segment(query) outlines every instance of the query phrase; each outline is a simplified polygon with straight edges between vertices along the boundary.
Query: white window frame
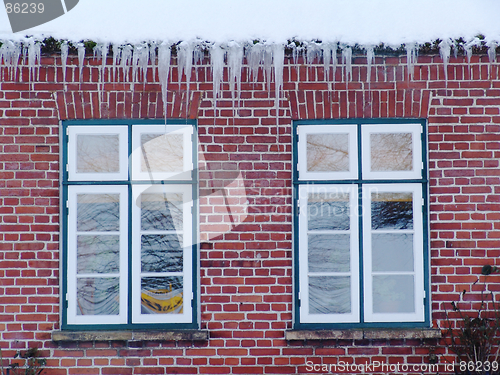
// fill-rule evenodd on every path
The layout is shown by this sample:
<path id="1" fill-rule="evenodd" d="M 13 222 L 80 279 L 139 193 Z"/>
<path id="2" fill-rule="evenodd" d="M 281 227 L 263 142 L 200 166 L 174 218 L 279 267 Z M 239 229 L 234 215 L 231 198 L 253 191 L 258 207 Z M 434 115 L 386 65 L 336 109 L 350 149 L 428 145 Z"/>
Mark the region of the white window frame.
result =
<path id="1" fill-rule="evenodd" d="M 298 147 L 298 164 L 299 180 L 341 180 L 356 179 L 358 174 L 357 153 L 358 153 L 357 140 L 357 127 L 350 125 L 323 125 L 319 126 L 298 126 L 298 135 L 299 139 L 297 149 Z M 349 152 L 349 171 L 335 172 L 323 172 L 307 171 L 307 134 L 349 134 L 349 144 L 348 148 Z"/>
<path id="2" fill-rule="evenodd" d="M 119 125 L 101 126 L 72 126 L 68 127 L 68 143 L 67 147 L 68 153 L 68 181 L 116 181 L 128 179 L 128 127 Z M 89 173 L 77 172 L 76 168 L 77 164 L 77 139 L 78 135 L 119 135 L 119 172 L 115 173 Z"/>
<path id="3" fill-rule="evenodd" d="M 199 224 L 194 214 L 197 176 L 193 168 L 193 161 L 196 157 L 195 124 L 162 124 L 146 125 L 129 121 L 98 123 L 80 121 L 74 125 L 68 123 L 62 135 L 63 162 L 66 158 L 66 167 L 62 174 L 63 181 L 62 196 L 63 200 L 62 213 L 64 217 L 61 235 L 64 248 L 64 264 L 61 275 L 65 294 L 62 298 L 62 329 L 69 329 L 76 327 L 80 329 L 135 329 L 157 329 L 161 327 L 184 328 L 199 327 L 193 305 L 194 299 L 198 294 L 197 283 L 193 281 L 196 255 L 192 252 L 199 239 L 194 237 Z M 141 314 L 141 282 L 140 208 L 135 203 L 140 203 L 140 194 L 147 189 L 178 192 L 183 194 L 183 262 L 182 266 L 183 286 L 183 313 L 173 314 Z M 77 195 L 81 193 L 90 194 L 95 193 L 120 192 L 120 273 L 102 274 L 102 277 L 120 277 L 119 306 L 119 315 L 77 315 L 77 308 L 77 251 Z M 132 144 L 140 143 L 140 134 L 144 132 L 162 134 L 175 132 L 183 135 L 184 172 L 172 174 L 136 174 L 133 169 L 140 165 L 140 147 L 133 152 Z M 77 149 L 77 137 L 81 134 L 112 135 L 119 134 L 119 173 L 76 173 Z M 167 272 L 153 274 L 158 277 L 169 276 Z M 115 232 L 88 232 L 100 234 L 119 233 Z"/>
<path id="4" fill-rule="evenodd" d="M 84 185 L 68 186 L 68 200 L 69 204 L 68 223 L 67 268 L 67 294 L 66 299 L 68 303 L 67 314 L 68 324 L 124 324 L 127 322 L 128 290 L 128 190 L 126 186 L 112 185 L 113 186 L 98 185 L 90 186 Z M 101 193 L 114 194 L 120 194 L 119 207 L 120 214 L 119 221 L 120 231 L 119 270 L 119 274 L 99 274 L 103 277 L 119 277 L 119 315 L 77 315 L 77 276 L 83 276 L 77 274 L 77 235 L 81 233 L 77 231 L 77 198 L 78 194 L 103 194 Z M 114 232 L 98 232 L 98 234 L 108 235 Z M 84 234 L 94 234 L 97 232 L 80 232 Z M 97 276 L 92 273 L 91 277 Z"/>
<path id="5" fill-rule="evenodd" d="M 421 184 L 415 183 L 406 183 L 404 184 L 365 184 L 363 194 L 363 252 L 364 274 L 364 292 L 365 296 L 364 315 L 366 322 L 392 322 L 397 321 L 419 322 L 424 320 L 424 264 L 422 248 L 423 248 L 423 232 L 422 209 L 423 201 Z M 413 254 L 414 268 L 413 272 L 372 272 L 372 250 L 371 233 L 411 233 L 413 236 Z M 415 311 L 412 313 L 373 313 L 372 277 L 376 274 L 390 275 L 389 274 L 401 275 L 405 274 L 414 276 L 414 301 Z M 371 192 L 411 192 L 413 195 L 412 207 L 413 213 L 413 229 L 372 230 L 371 225 Z"/>
<path id="6" fill-rule="evenodd" d="M 369 124 L 362 124 L 361 137 L 362 151 L 362 172 L 364 180 L 389 180 L 393 179 L 397 180 L 406 179 L 421 179 L 423 167 L 422 163 L 421 142 L 422 124 L 404 124 L 404 127 L 400 124 L 379 124 L 375 125 Z M 371 148 L 370 135 L 373 133 L 412 133 L 412 165 L 413 167 L 411 171 L 371 171 L 371 157 L 370 152 Z"/>
<path id="7" fill-rule="evenodd" d="M 132 185 L 134 200 L 132 204 L 132 226 L 134 230 L 132 234 L 132 323 L 190 323 L 192 314 L 192 308 L 191 304 L 193 288 L 192 283 L 192 226 L 193 220 L 192 209 L 193 205 L 191 185 Z M 179 272 L 146 273 L 142 273 L 141 268 L 141 234 L 167 234 L 170 233 L 183 234 L 183 271 Z M 157 193 L 181 193 L 183 197 L 183 231 L 141 231 L 141 194 L 147 191 Z M 159 277 L 176 276 L 183 276 L 183 312 L 178 314 L 141 314 L 141 276 Z"/>
<path id="8" fill-rule="evenodd" d="M 345 324 L 349 327 L 379 325 L 397 326 L 401 323 L 420 324 L 427 322 L 428 298 L 426 294 L 426 266 L 424 262 L 427 230 L 424 226 L 424 191 L 427 185 L 422 150 L 424 139 L 422 138 L 423 124 L 419 121 L 412 122 L 408 121 L 384 123 L 365 122 L 361 119 L 350 124 L 340 123 L 336 124 L 322 123 L 301 124 L 296 127 L 297 141 L 295 151 L 297 164 L 295 174 L 297 209 L 298 209 L 296 245 L 297 253 L 296 268 L 298 275 L 296 298 L 299 305 L 296 311 L 299 315 L 296 322 L 306 327 L 310 324 Z M 351 213 L 351 231 L 357 231 L 362 238 L 362 243 L 356 234 L 351 236 L 351 272 L 353 279 L 357 274 L 357 281 L 363 280 L 362 284 L 358 282 L 356 293 L 352 293 L 357 299 L 350 302 L 358 308 L 359 314 L 309 314 L 308 232 L 307 213 L 307 194 L 320 188 L 325 189 L 336 188 L 343 185 L 354 192 Z M 377 273 L 372 273 L 371 242 L 371 192 L 374 188 L 382 192 L 411 192 L 413 196 L 413 230 L 403 230 L 413 234 L 414 286 L 415 311 L 410 313 L 373 313 L 373 302 L 372 277 Z M 350 133 L 349 142 L 355 144 L 349 146 L 351 167 L 349 173 L 325 172 L 307 172 L 307 134 L 334 134 L 337 133 Z M 370 172 L 370 137 L 371 133 L 412 133 L 413 169 L 408 171 Z M 352 264 L 355 259 L 357 263 Z M 360 229 L 358 223 L 362 225 Z"/>
<path id="9" fill-rule="evenodd" d="M 336 323 L 347 322 L 359 322 L 359 245 L 357 236 L 358 230 L 357 197 L 358 195 L 357 186 L 353 185 L 303 185 L 299 187 L 299 203 L 300 207 L 299 222 L 299 245 L 300 249 L 299 260 L 300 300 L 301 321 L 305 323 L 325 323 L 332 322 Z M 349 193 L 350 223 L 350 229 L 338 231 L 334 230 L 322 231 L 313 231 L 318 234 L 332 233 L 350 234 L 350 272 L 335 272 L 321 273 L 315 272 L 314 276 L 349 276 L 351 279 L 351 314 L 309 314 L 309 277 L 313 274 L 308 271 L 308 195 L 311 193 L 319 193 Z"/>

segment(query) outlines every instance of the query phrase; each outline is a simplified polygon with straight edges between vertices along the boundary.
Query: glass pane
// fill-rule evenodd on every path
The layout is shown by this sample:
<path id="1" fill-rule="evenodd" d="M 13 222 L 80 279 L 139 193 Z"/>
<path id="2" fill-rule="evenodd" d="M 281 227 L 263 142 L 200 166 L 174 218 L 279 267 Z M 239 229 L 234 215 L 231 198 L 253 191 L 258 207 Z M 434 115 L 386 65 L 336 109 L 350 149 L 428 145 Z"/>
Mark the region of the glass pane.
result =
<path id="1" fill-rule="evenodd" d="M 182 230 L 183 217 L 182 194 L 141 194 L 141 230 Z"/>
<path id="2" fill-rule="evenodd" d="M 77 231 L 119 231 L 119 194 L 77 194 Z"/>
<path id="3" fill-rule="evenodd" d="M 350 234 L 327 234 L 315 235 L 309 234 L 308 239 L 308 258 L 309 272 L 349 272 L 350 268 Z"/>
<path id="4" fill-rule="evenodd" d="M 350 226 L 350 218 L 349 195 L 348 193 L 338 193 L 333 192 L 329 193 L 310 193 L 308 196 L 308 230 L 349 230 Z"/>
<path id="5" fill-rule="evenodd" d="M 143 277 L 141 280 L 141 314 L 179 314 L 183 312 L 183 277 Z"/>
<path id="6" fill-rule="evenodd" d="M 99 235 L 95 236 L 89 235 L 77 235 L 77 273 L 115 273 L 119 272 L 119 235 Z"/>
<path id="7" fill-rule="evenodd" d="M 411 313 L 415 312 L 414 293 L 414 277 L 411 275 L 395 275 L 379 276 L 373 276 L 373 313 Z"/>
<path id="8" fill-rule="evenodd" d="M 310 172 L 319 171 L 332 172 L 349 171 L 349 133 L 340 133 L 338 134 L 307 134 L 307 170 Z"/>
<path id="9" fill-rule="evenodd" d="M 372 193 L 371 198 L 371 211 L 372 229 L 413 229 L 413 194 L 410 192 L 399 193 L 387 192 L 381 193 Z"/>
<path id="10" fill-rule="evenodd" d="M 119 278 L 77 278 L 77 315 L 119 315 Z"/>
<path id="11" fill-rule="evenodd" d="M 141 235 L 141 268 L 142 272 L 178 272 L 182 271 L 183 262 L 182 235 L 170 234 L 165 235 Z"/>
<path id="12" fill-rule="evenodd" d="M 320 277 L 309 277 L 309 314 L 343 314 L 351 312 L 351 296 L 350 277 L 329 277 L 324 276 Z"/>
<path id="13" fill-rule="evenodd" d="M 413 171 L 413 158 L 412 133 L 370 133 L 371 153 L 371 171 Z"/>
<path id="14" fill-rule="evenodd" d="M 76 171 L 79 173 L 115 173 L 119 172 L 119 134 L 79 134 L 77 137 L 77 162 Z"/>
<path id="15" fill-rule="evenodd" d="M 383 271 L 414 271 L 413 239 L 413 234 L 408 233 L 390 234 L 378 234 L 372 233 L 372 266 L 374 272 Z"/>
<path id="16" fill-rule="evenodd" d="M 141 172 L 183 172 L 183 134 L 142 134 L 141 136 L 141 146 L 142 150 L 141 157 Z"/>

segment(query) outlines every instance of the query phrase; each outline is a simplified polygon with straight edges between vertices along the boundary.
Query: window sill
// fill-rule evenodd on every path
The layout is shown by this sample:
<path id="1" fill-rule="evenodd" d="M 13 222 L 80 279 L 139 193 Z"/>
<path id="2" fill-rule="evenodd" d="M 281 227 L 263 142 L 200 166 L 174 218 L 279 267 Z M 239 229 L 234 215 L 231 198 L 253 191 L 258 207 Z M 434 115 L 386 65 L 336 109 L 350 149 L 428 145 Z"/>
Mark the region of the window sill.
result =
<path id="1" fill-rule="evenodd" d="M 193 341 L 203 341 L 208 340 L 209 336 L 208 331 L 194 330 L 172 330 L 168 331 L 52 331 L 52 341 L 57 342 L 64 341 L 69 342 L 92 341 Z"/>
<path id="2" fill-rule="evenodd" d="M 371 329 L 356 329 L 334 330 L 290 330 L 285 332 L 285 339 L 289 341 L 300 340 L 326 340 L 349 339 L 361 340 L 364 339 L 425 339 L 440 338 L 442 337 L 441 330 L 437 329 L 386 329 L 375 328 Z"/>

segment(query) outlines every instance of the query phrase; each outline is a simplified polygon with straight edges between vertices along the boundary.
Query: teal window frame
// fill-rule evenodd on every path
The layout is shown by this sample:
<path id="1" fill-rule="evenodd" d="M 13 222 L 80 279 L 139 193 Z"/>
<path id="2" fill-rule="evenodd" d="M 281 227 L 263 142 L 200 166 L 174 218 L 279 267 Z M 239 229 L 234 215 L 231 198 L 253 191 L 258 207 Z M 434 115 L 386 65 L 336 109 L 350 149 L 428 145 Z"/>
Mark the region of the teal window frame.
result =
<path id="1" fill-rule="evenodd" d="M 431 304 L 430 294 L 429 225 L 429 190 L 427 143 L 427 123 L 425 119 L 389 118 L 376 119 L 302 120 L 293 122 L 292 127 L 293 155 L 292 159 L 293 197 L 293 226 L 294 230 L 293 237 L 294 276 L 293 283 L 294 292 L 293 315 L 293 329 L 345 329 L 368 328 L 430 328 L 431 320 L 430 308 Z M 422 221 L 423 313 L 423 319 L 418 321 L 380 321 L 370 322 L 365 319 L 364 304 L 365 300 L 364 285 L 363 230 L 364 226 L 363 211 L 363 199 L 360 193 L 357 198 L 359 214 L 357 218 L 356 229 L 358 236 L 357 260 L 359 264 L 358 273 L 359 279 L 357 283 L 359 302 L 354 304 L 359 309 L 356 321 L 351 320 L 345 321 L 335 319 L 325 322 L 311 322 L 301 318 L 301 292 L 300 267 L 303 266 L 304 254 L 301 259 L 299 217 L 300 199 L 299 190 L 305 186 L 340 185 L 346 188 L 355 186 L 357 191 L 361 192 L 362 187 L 369 184 L 420 184 L 423 202 L 422 207 Z M 362 130 L 362 125 L 404 125 L 417 124 L 421 126 L 421 132 L 420 143 L 421 147 L 422 171 L 420 178 L 395 179 L 393 176 L 389 179 L 363 179 Z M 299 179 L 300 174 L 299 161 L 299 152 L 305 150 L 303 145 L 299 147 L 299 128 L 309 127 L 318 129 L 322 127 L 347 126 L 356 127 L 356 146 L 357 170 L 356 177 L 352 179 L 352 174 L 345 172 L 340 179 L 334 179 L 329 175 L 325 178 L 316 176 Z"/>
<path id="2" fill-rule="evenodd" d="M 143 125 L 166 126 L 192 126 L 191 147 L 191 160 L 193 166 L 197 166 L 197 122 L 193 120 L 136 120 L 128 119 L 126 120 L 78 120 L 62 121 L 60 139 L 62 152 L 61 157 L 61 246 L 62 250 L 61 269 L 61 329 L 77 331 L 94 330 L 128 330 L 132 329 L 145 330 L 199 329 L 199 281 L 198 232 L 198 181 L 197 168 L 193 168 L 189 178 L 184 172 L 182 179 L 144 180 L 132 180 L 132 130 L 134 125 Z M 68 205 L 68 188 L 74 186 L 82 187 L 95 185 L 114 186 L 127 189 L 127 221 L 128 225 L 127 232 L 127 286 L 126 323 L 120 324 L 68 323 L 68 218 L 69 212 Z M 132 228 L 133 219 L 132 214 L 133 186 L 154 185 L 187 186 L 192 198 L 191 224 L 191 252 L 190 277 L 192 295 L 183 297 L 183 304 L 191 303 L 190 322 L 133 323 L 132 305 L 133 285 L 132 269 L 133 265 L 132 245 L 134 228 Z M 104 181 L 95 181 L 89 180 L 77 181 L 69 179 L 68 152 L 69 129 L 73 126 L 100 127 L 109 127 L 116 126 L 127 127 L 128 140 L 127 145 L 127 178 Z"/>

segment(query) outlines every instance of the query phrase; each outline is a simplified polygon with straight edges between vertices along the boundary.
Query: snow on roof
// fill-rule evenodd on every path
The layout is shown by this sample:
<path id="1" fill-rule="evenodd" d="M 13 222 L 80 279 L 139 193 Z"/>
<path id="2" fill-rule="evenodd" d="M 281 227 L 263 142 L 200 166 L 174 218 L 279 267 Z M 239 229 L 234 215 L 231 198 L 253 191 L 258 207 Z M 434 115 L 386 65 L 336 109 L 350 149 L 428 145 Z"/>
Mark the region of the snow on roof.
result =
<path id="1" fill-rule="evenodd" d="M 49 36 L 74 42 L 85 40 L 91 40 L 102 43 L 138 43 L 146 41 L 190 41 L 196 39 L 221 43 L 233 40 L 238 42 L 258 40 L 281 44 L 291 39 L 302 41 L 318 40 L 367 46 L 382 44 L 396 46 L 407 43 L 423 43 L 446 38 L 471 40 L 479 34 L 484 34 L 486 41 L 500 41 L 500 0 L 494 0 L 250 0 L 80 0 L 76 7 L 63 16 L 28 30 L 12 33 L 6 11 L 0 11 L 0 40 L 23 40 L 27 35 L 42 39 Z"/>

